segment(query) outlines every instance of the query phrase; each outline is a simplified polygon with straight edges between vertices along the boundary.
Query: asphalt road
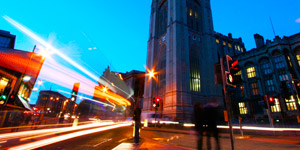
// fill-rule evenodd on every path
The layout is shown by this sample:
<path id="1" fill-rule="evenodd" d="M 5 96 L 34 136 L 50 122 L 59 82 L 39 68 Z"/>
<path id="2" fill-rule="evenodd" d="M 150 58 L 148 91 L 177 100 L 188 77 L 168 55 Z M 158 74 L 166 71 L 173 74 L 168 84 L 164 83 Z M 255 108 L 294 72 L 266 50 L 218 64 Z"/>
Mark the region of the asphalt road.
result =
<path id="1" fill-rule="evenodd" d="M 130 126 L 128 127 L 124 127 L 110 130 L 96 133 L 71 139 L 57 143 L 44 147 L 37 149 L 40 150 L 110 150 L 117 146 L 121 143 L 132 137 L 133 133 L 133 128 L 134 127 Z"/>

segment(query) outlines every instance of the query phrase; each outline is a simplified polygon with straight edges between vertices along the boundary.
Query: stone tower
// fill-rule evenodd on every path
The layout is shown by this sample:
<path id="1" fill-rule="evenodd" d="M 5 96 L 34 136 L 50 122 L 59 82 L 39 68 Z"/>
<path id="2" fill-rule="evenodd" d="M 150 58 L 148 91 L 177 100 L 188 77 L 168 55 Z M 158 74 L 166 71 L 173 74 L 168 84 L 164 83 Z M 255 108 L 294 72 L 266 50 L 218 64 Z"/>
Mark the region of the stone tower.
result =
<path id="1" fill-rule="evenodd" d="M 207 103 L 208 100 L 215 99 L 222 101 L 221 91 L 220 87 L 216 87 L 214 83 L 214 76 L 213 65 L 218 61 L 216 43 L 214 33 L 211 9 L 210 0 L 153 0 L 151 8 L 151 17 L 147 56 L 147 68 L 158 73 L 154 79 L 146 76 L 145 82 L 143 112 L 155 111 L 152 105 L 152 98 L 158 96 L 163 99 L 163 104 L 158 109 L 158 114 L 167 119 L 179 121 L 189 121 L 193 110 L 193 103 L 198 102 Z"/>

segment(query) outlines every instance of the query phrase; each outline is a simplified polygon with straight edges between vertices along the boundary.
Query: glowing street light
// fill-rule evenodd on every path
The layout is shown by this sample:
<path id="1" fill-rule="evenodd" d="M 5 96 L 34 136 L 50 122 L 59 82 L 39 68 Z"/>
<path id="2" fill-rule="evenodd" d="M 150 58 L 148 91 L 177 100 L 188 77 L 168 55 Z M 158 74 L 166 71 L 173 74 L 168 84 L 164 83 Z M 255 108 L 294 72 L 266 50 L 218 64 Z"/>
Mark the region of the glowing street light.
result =
<path id="1" fill-rule="evenodd" d="M 154 78 L 155 74 L 153 70 L 151 70 L 148 74 L 148 75 L 150 78 Z"/>

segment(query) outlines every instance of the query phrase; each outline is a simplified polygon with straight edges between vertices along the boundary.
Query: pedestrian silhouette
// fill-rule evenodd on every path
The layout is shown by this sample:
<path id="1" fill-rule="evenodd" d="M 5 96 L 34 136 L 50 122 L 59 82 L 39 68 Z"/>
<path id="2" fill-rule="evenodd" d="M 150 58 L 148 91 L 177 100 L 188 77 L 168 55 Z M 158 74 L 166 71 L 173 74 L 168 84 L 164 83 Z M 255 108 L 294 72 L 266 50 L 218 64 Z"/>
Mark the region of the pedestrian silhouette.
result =
<path id="1" fill-rule="evenodd" d="M 202 103 L 196 103 L 194 106 L 194 117 L 195 129 L 197 132 L 197 148 L 198 150 L 202 150 L 203 134 L 205 130 L 204 125 L 204 121 L 205 117 L 204 116 L 204 112 Z"/>
<path id="2" fill-rule="evenodd" d="M 211 150 L 211 136 L 215 136 L 214 137 L 216 144 L 216 149 L 219 150 L 220 150 L 220 147 L 219 138 L 217 126 L 218 111 L 218 104 L 214 102 L 210 102 L 204 106 L 205 122 L 206 126 L 207 125 L 206 129 L 207 143 L 207 150 Z"/>

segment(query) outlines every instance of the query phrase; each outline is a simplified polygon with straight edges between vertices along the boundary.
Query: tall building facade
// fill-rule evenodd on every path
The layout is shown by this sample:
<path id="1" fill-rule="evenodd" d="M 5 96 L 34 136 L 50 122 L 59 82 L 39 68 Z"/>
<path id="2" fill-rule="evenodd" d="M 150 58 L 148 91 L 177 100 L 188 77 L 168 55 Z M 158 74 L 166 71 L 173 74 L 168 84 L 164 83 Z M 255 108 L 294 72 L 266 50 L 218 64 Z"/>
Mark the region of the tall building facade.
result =
<path id="1" fill-rule="evenodd" d="M 143 112 L 153 111 L 152 102 L 153 97 L 158 97 L 162 98 L 162 104 L 158 109 L 163 118 L 167 118 L 171 120 L 184 121 L 189 120 L 191 116 L 193 108 L 192 107 L 194 103 L 199 102 L 206 103 L 213 99 L 219 101 L 219 104 L 223 104 L 221 88 L 216 86 L 214 80 L 214 76 L 213 65 L 218 62 L 218 57 L 215 33 L 214 33 L 210 0 L 152 0 L 150 28 L 147 57 L 147 68 L 157 73 L 153 78 L 146 76 L 145 82 L 144 95 Z"/>
<path id="2" fill-rule="evenodd" d="M 263 36 L 256 34 L 254 36 L 257 47 L 248 51 L 238 54 L 232 58 L 239 60 L 239 67 L 241 70 L 240 74 L 242 74 L 243 82 L 236 88 L 240 90 L 232 97 L 232 101 L 234 113 L 233 113 L 236 118 L 239 116 L 243 117 L 245 122 L 253 123 L 257 122 L 264 123 L 268 122 L 268 118 L 263 96 L 268 96 L 274 98 L 274 104 L 269 108 L 271 116 L 274 120 L 274 122 L 279 124 L 283 122 L 286 124 L 292 124 L 297 122 L 297 103 L 300 104 L 299 98 L 294 98 L 299 96 L 295 86 L 291 82 L 300 82 L 300 33 L 294 35 L 281 38 L 277 36 L 272 40 L 264 40 Z M 286 89 L 282 88 L 286 86 Z"/>

